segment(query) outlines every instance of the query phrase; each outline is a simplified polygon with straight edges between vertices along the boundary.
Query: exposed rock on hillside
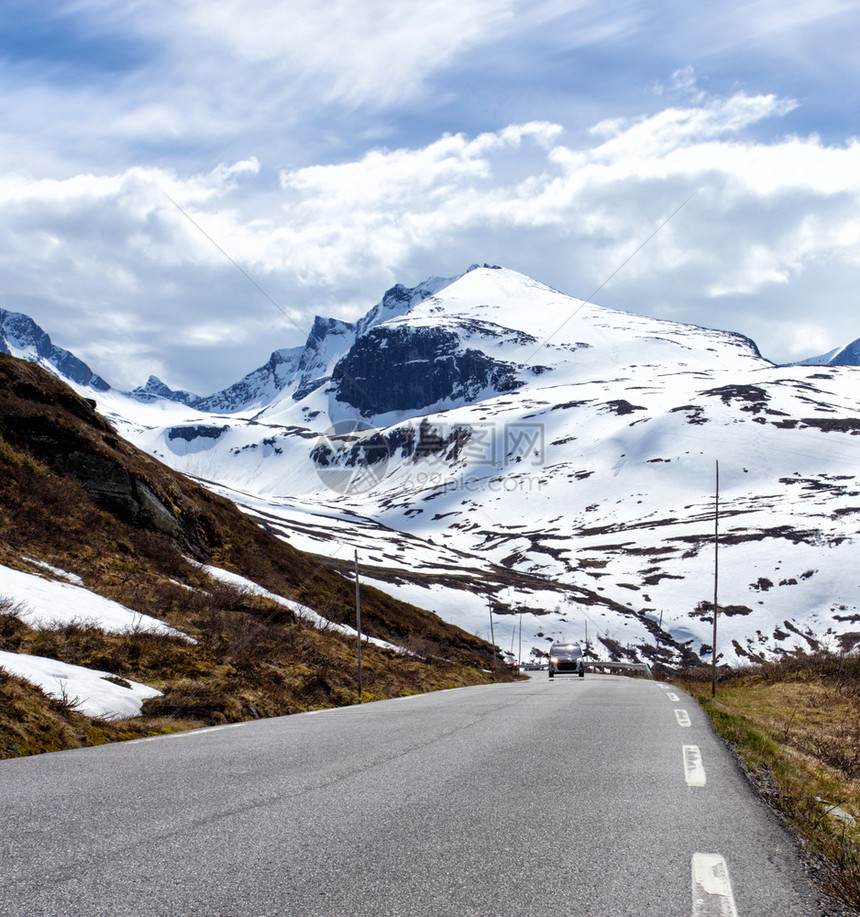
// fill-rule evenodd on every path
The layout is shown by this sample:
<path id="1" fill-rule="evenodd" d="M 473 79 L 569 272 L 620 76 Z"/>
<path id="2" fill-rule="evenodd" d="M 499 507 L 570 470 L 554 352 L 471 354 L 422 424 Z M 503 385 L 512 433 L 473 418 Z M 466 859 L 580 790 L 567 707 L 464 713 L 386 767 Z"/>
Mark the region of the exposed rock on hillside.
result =
<path id="1" fill-rule="evenodd" d="M 361 337 L 335 368 L 332 379 L 337 391 L 337 399 L 356 408 L 365 416 L 393 411 L 416 410 L 453 400 L 471 403 L 478 399 L 482 392 L 491 391 L 493 395 L 518 388 L 515 365 L 492 360 L 480 351 L 462 347 L 459 337 L 450 331 L 425 327 L 412 328 L 396 327 L 374 327 Z"/>

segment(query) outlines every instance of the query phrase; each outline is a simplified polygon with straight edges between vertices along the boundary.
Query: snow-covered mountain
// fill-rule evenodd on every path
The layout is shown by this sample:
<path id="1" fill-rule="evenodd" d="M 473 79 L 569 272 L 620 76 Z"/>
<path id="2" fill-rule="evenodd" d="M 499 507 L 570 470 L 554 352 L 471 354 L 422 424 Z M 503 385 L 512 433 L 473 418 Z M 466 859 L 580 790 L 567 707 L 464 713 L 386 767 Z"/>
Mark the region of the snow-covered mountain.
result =
<path id="1" fill-rule="evenodd" d="M 0 309 L 0 353 L 4 353 L 32 362 L 38 363 L 51 372 L 75 385 L 101 392 L 107 391 L 110 386 L 81 360 L 68 351 L 53 344 L 48 334 L 42 329 L 27 315 Z"/>
<path id="2" fill-rule="evenodd" d="M 305 346 L 274 351 L 265 365 L 251 372 L 238 382 L 221 391 L 203 397 L 188 392 L 172 390 L 157 377 L 151 376 L 145 385 L 129 393 L 140 401 L 149 402 L 158 399 L 170 400 L 205 412 L 232 413 L 266 406 L 286 392 L 297 402 L 330 380 L 336 363 L 350 350 L 358 337 L 362 337 L 375 325 L 406 313 L 415 304 L 432 295 L 434 291 L 450 282 L 441 278 L 432 278 L 410 290 L 399 284 L 387 292 L 381 301 L 359 322 L 354 324 L 335 319 L 316 316 Z"/>
<path id="3" fill-rule="evenodd" d="M 824 354 L 801 361 L 798 365 L 829 365 L 836 366 L 840 365 L 855 366 L 860 366 L 860 338 L 846 345 L 834 349 Z"/>
<path id="4" fill-rule="evenodd" d="M 514 651 L 521 619 L 524 654 L 546 648 L 551 638 L 586 639 L 604 656 L 677 660 L 710 657 L 716 461 L 720 469 L 720 653 L 728 660 L 825 642 L 848 646 L 860 637 L 860 578 L 855 570 L 860 521 L 860 419 L 855 368 L 774 365 L 762 358 L 753 342 L 737 334 L 646 318 L 581 302 L 511 270 L 484 266 L 447 281 L 436 278 L 415 288 L 395 287 L 355 325 L 318 319 L 303 351 L 260 378 L 266 393 L 210 411 L 158 397 L 143 403 L 110 390 L 98 396 L 99 408 L 136 444 L 236 501 L 268 527 L 300 547 L 349 565 L 358 547 L 365 577 L 388 591 L 489 637 L 489 606 L 508 616 L 496 619 L 495 642 Z"/>

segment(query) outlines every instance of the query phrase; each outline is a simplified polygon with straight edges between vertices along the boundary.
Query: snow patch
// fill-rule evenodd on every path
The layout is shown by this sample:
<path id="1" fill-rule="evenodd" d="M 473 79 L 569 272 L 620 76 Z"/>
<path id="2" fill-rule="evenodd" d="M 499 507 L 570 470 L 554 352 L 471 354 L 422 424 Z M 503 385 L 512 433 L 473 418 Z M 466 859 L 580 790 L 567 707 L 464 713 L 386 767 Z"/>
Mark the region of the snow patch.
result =
<path id="1" fill-rule="evenodd" d="M 59 700 L 73 703 L 76 710 L 88 716 L 109 719 L 127 718 L 139 715 L 144 700 L 161 694 L 159 690 L 137 682 L 119 679 L 111 673 L 69 664 L 43 657 L 0 651 L 0 668 L 38 686 L 47 694 Z M 106 679 L 117 679 L 116 683 Z"/>
<path id="2" fill-rule="evenodd" d="M 141 631 L 192 639 L 180 631 L 155 618 L 135 611 L 73 583 L 48 579 L 36 574 L 24 573 L 0 564 L 0 595 L 17 607 L 15 612 L 20 619 L 30 626 L 39 629 L 76 623 L 91 624 L 105 631 L 120 633 Z"/>
<path id="3" fill-rule="evenodd" d="M 348 636 L 357 637 L 357 630 L 344 624 L 337 624 L 321 616 L 311 608 L 285 598 L 266 589 L 258 584 L 239 575 L 214 566 L 202 564 L 187 557 L 188 561 L 212 578 L 271 600 L 291 610 L 301 619 L 317 629 L 333 631 Z M 395 645 L 374 637 L 365 637 L 367 641 L 378 647 L 402 653 L 403 649 Z"/>

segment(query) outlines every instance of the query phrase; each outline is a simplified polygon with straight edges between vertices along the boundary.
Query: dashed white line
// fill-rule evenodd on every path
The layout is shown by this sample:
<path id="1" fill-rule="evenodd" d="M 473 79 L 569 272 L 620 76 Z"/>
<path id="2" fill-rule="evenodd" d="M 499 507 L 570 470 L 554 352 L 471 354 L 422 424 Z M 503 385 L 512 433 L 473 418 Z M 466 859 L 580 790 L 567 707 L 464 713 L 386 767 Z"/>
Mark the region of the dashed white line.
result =
<path id="1" fill-rule="evenodd" d="M 678 702 L 680 699 L 677 694 L 669 692 L 666 695 L 668 699 L 674 702 Z"/>
<path id="2" fill-rule="evenodd" d="M 678 725 L 682 727 L 691 727 L 691 721 L 688 713 L 685 709 L 676 708 L 674 711 Z"/>
<path id="3" fill-rule="evenodd" d="M 723 857 L 715 854 L 695 853 L 692 858 L 692 890 L 693 900 L 692 917 L 738 917 L 726 863 Z"/>
<path id="4" fill-rule="evenodd" d="M 703 787 L 706 783 L 706 777 L 701 754 L 699 747 L 695 745 L 685 745 L 683 748 L 683 754 L 685 775 L 685 779 L 688 786 L 697 787 Z"/>

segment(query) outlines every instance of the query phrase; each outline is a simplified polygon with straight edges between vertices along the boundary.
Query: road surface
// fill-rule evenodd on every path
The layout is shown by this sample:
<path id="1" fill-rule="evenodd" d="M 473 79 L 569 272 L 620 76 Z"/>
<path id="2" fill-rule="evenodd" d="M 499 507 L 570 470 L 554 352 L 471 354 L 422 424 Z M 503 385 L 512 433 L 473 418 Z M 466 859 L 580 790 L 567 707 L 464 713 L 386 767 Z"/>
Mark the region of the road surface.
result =
<path id="1" fill-rule="evenodd" d="M 539 673 L 526 682 L 462 689 L 86 749 L 0 762 L 0 912 L 7 917 L 355 917 L 513 917 L 536 914 L 611 917 L 806 917 L 820 913 L 789 836 L 754 794 L 692 698 L 654 681 L 606 675 L 553 679 Z"/>

